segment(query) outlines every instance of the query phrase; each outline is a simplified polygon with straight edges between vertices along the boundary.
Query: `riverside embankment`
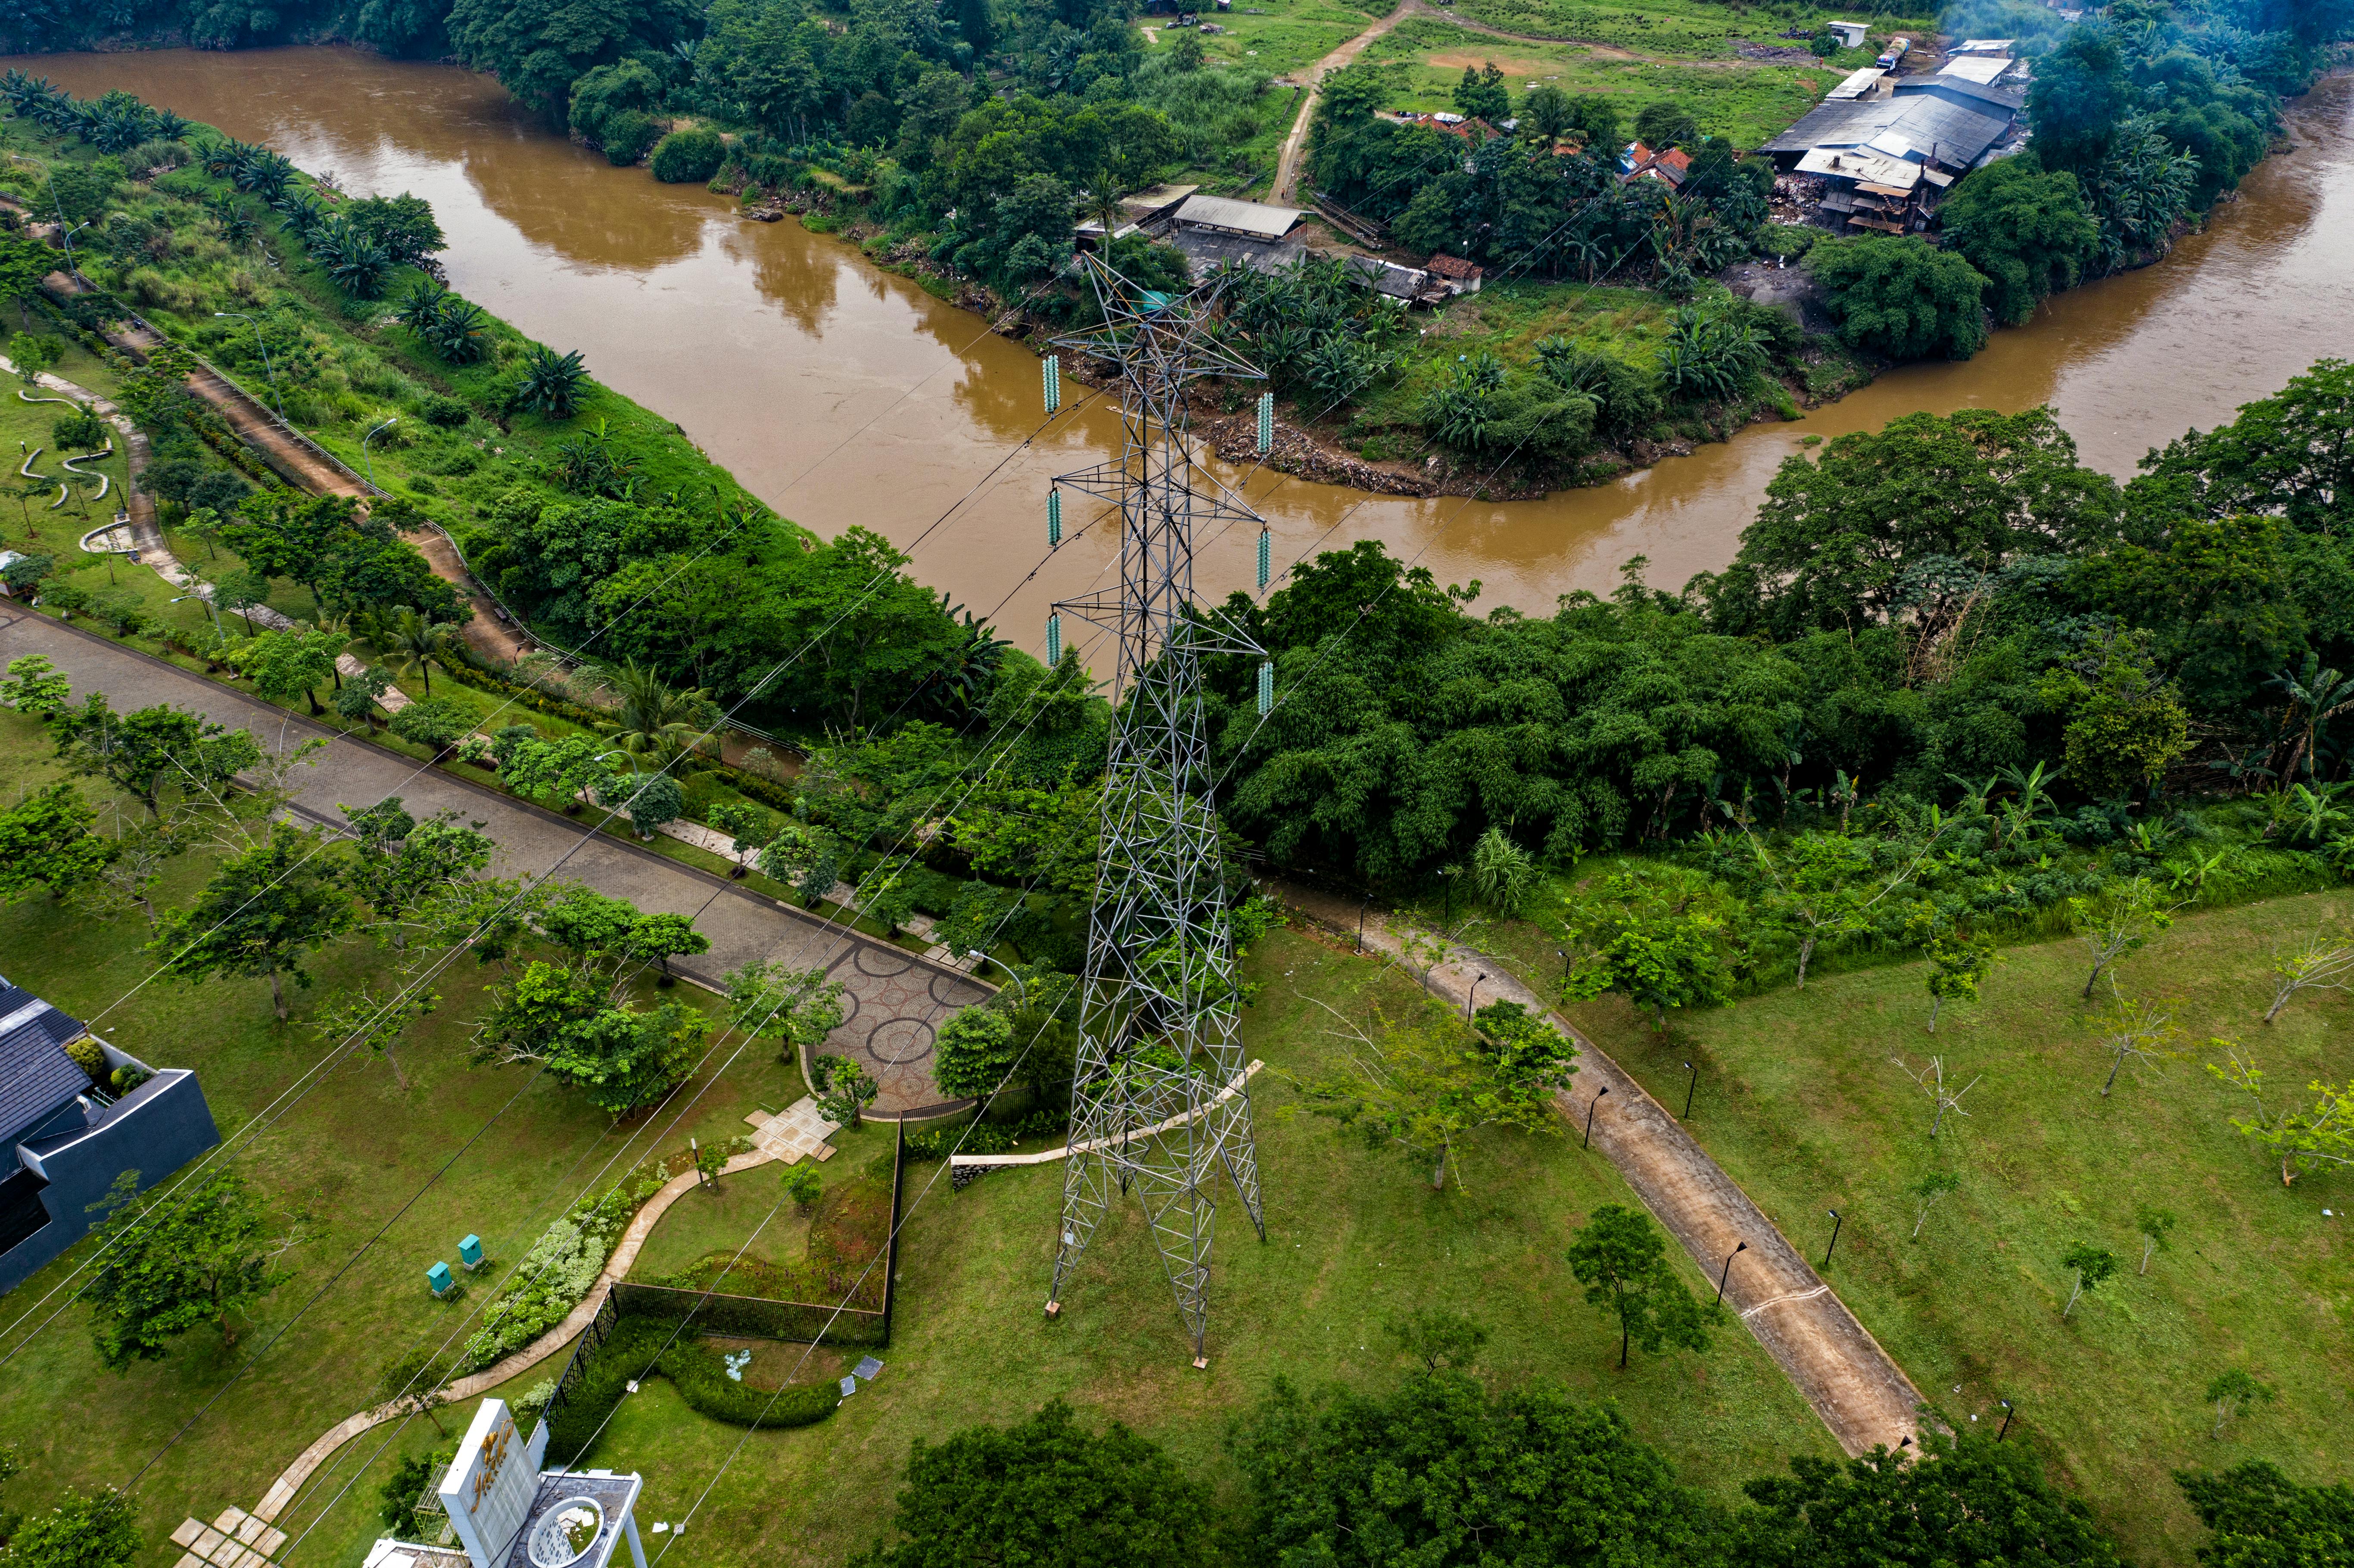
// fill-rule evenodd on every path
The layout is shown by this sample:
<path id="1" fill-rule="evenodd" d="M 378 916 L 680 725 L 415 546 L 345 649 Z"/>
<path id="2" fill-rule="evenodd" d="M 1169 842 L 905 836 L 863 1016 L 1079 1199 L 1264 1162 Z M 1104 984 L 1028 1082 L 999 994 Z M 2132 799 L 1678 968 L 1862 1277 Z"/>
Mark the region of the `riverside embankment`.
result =
<path id="1" fill-rule="evenodd" d="M 446 264 L 458 290 L 556 347 L 583 349 L 599 379 L 668 417 L 777 509 L 825 535 L 859 522 L 905 543 L 954 510 L 917 549 L 913 573 L 1000 621 L 1023 645 L 1042 646 L 1045 603 L 1098 587 L 1115 565 L 1114 538 L 1099 529 L 1072 540 L 1044 566 L 1044 497 L 1053 474 L 1090 464 L 1116 438 L 1116 420 L 1098 400 L 1010 460 L 1041 420 L 1036 360 L 979 318 L 873 266 L 853 246 L 786 222 L 747 222 L 732 199 L 620 168 L 546 132 L 485 76 L 335 48 L 288 48 L 221 54 L 178 51 L 41 57 L 18 62 L 83 95 L 116 87 L 281 149 L 306 169 L 334 171 L 353 192 L 411 190 L 431 201 L 451 239 Z M 1258 471 L 1243 488 L 1274 525 L 1278 563 L 1352 537 L 1378 537 L 1450 580 L 1482 579 L 1487 600 L 1546 610 L 1564 590 L 1614 587 L 1620 561 L 1646 554 L 1658 585 L 1727 561 L 1776 464 L 1805 438 L 1876 427 L 1906 411 L 2054 404 L 2090 462 L 2124 475 L 2147 449 L 2275 388 L 2318 357 L 2354 351 L 2354 81 L 2340 75 L 2289 106 L 2292 151 L 2268 159 L 2211 222 L 2158 265 L 2059 295 L 2025 328 L 2003 331 L 1970 363 L 1909 366 L 1797 422 L 1766 425 L 1596 488 L 1508 503 L 1377 495 Z M 1214 596 L 1251 580 L 1253 540 L 1237 529 L 1205 547 L 1197 578 Z"/>

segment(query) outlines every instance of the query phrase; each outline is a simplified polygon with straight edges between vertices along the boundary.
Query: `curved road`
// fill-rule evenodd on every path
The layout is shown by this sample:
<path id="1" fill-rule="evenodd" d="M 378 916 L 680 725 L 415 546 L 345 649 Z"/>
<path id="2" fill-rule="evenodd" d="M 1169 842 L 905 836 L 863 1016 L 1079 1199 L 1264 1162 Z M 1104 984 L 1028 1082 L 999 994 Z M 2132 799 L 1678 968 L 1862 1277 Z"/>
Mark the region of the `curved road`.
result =
<path id="1" fill-rule="evenodd" d="M 1740 1267 L 1729 1271 L 1724 1298 L 1850 1456 L 1918 1438 L 1924 1400 L 1906 1374 L 1742 1188 L 1639 1084 L 1575 1030 L 1495 957 L 1456 945 L 1424 981 L 1431 991 L 1460 1006 L 1478 983 L 1491 996 L 1520 1001 L 1547 1018 L 1577 1044 L 1580 1056 L 1577 1086 L 1555 1097 L 1573 1127 L 1583 1120 L 1598 1087 L 1609 1096 L 1606 1113 L 1593 1122 L 1593 1139 L 1655 1216 L 1682 1244 L 1705 1278 L 1739 1245 L 1745 1248 Z M 1353 904 L 1295 885 L 1268 884 L 1266 889 L 1283 902 L 1348 938 L 1360 915 Z M 1365 946 L 1420 969 L 1406 953 L 1408 938 L 1428 942 L 1427 933 L 1392 927 L 1386 916 L 1364 928 Z"/>

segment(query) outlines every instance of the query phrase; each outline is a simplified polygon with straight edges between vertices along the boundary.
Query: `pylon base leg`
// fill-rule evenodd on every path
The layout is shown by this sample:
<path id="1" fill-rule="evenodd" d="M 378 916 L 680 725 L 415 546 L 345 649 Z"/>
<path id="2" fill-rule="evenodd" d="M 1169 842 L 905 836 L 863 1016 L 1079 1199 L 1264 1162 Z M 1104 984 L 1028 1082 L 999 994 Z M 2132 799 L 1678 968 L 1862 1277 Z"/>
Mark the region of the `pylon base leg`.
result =
<path id="1" fill-rule="evenodd" d="M 1049 1319 L 1055 1319 L 1059 1316 L 1060 1302 L 1051 1300 L 1045 1305 L 1044 1315 Z"/>
<path id="2" fill-rule="evenodd" d="M 1193 1366 L 1197 1370 L 1206 1370 L 1209 1363 L 1206 1356 L 1197 1356 L 1193 1361 Z"/>

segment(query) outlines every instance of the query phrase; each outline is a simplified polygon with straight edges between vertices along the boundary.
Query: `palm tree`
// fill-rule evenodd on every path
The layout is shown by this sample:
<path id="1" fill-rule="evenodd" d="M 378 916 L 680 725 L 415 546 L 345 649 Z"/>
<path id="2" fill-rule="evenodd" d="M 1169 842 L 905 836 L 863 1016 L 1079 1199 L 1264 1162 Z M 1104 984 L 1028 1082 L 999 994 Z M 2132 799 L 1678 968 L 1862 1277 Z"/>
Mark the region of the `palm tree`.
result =
<path id="1" fill-rule="evenodd" d="M 388 625 L 379 623 L 370 637 L 383 649 L 400 674 L 418 673 L 423 678 L 425 696 L 430 697 L 429 666 L 437 663 L 446 670 L 450 668 L 448 644 L 451 628 L 435 624 L 417 610 L 404 608 Z"/>
<path id="2" fill-rule="evenodd" d="M 679 758 L 700 747 L 711 704 L 705 690 L 683 690 L 670 686 L 657 672 L 631 660 L 594 666 L 588 673 L 589 681 L 619 700 L 614 738 L 634 758 Z"/>

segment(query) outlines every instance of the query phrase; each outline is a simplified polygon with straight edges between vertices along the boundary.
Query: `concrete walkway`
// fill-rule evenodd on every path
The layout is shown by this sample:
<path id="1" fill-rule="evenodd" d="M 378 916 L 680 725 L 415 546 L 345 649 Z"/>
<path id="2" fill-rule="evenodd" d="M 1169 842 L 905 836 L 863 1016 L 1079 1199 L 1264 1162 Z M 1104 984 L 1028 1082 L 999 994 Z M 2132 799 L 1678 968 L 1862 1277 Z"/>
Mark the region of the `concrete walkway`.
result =
<path id="1" fill-rule="evenodd" d="M 440 1391 L 442 1401 L 452 1405 L 479 1397 L 569 1347 L 596 1315 L 610 1285 L 625 1277 L 655 1225 L 673 1203 L 701 1184 L 700 1175 L 691 1169 L 670 1181 L 642 1206 L 624 1232 L 593 1287 L 562 1323 L 492 1366 L 455 1381 Z M 406 1404 L 394 1402 L 354 1414 L 323 1434 L 273 1481 L 251 1516 L 274 1524 L 319 1467 L 341 1447 L 369 1429 L 408 1414 Z M 723 1178 L 771 1161 L 770 1154 L 757 1149 L 731 1158 L 721 1171 Z"/>
<path id="2" fill-rule="evenodd" d="M 1712 1280 L 1738 1245 L 1747 1245 L 1730 1271 L 1725 1298 L 1851 1456 L 1918 1436 L 1922 1396 L 1907 1376 L 1766 1216 L 1663 1106 L 1493 957 L 1450 943 L 1448 958 L 1433 969 L 1426 984 L 1436 994 L 1460 1007 L 1480 975 L 1483 999 L 1517 1001 L 1544 1015 L 1577 1043 L 1580 1053 L 1575 1082 L 1557 1098 L 1565 1116 L 1582 1128 L 1597 1089 L 1608 1089 L 1593 1121 L 1593 1140 Z M 1272 881 L 1264 889 L 1287 906 L 1353 941 L 1361 912 L 1353 901 Z M 1382 914 L 1366 919 L 1364 944 L 1420 975 L 1422 963 L 1407 956 L 1407 943 L 1427 944 L 1432 935 Z"/>
<path id="3" fill-rule="evenodd" d="M 167 703 L 251 732 L 265 746 L 283 747 L 317 736 L 332 741 L 302 773 L 294 809 L 314 821 L 340 829 L 345 824 L 337 804 L 369 805 L 395 794 L 419 818 L 447 808 L 475 822 L 498 844 L 493 874 L 568 877 L 648 911 L 689 914 L 713 945 L 709 953 L 673 962 L 679 973 L 716 990 L 729 972 L 753 961 L 782 961 L 796 969 L 822 968 L 843 985 L 844 1022 L 827 1038 L 825 1050 L 856 1059 L 882 1088 L 869 1114 L 884 1118 L 946 1105 L 929 1075 L 935 1027 L 951 1012 L 992 995 L 991 988 L 965 974 L 669 859 L 614 833 L 592 831 L 609 813 L 593 810 L 570 819 L 304 719 L 163 661 L 34 611 L 0 606 L 0 663 L 28 653 L 47 654 L 79 693 L 104 690 L 119 712 Z"/>

